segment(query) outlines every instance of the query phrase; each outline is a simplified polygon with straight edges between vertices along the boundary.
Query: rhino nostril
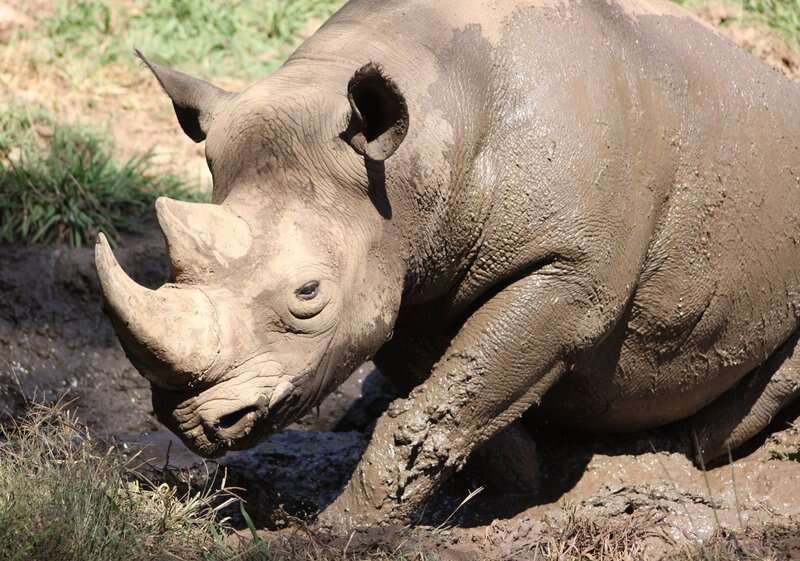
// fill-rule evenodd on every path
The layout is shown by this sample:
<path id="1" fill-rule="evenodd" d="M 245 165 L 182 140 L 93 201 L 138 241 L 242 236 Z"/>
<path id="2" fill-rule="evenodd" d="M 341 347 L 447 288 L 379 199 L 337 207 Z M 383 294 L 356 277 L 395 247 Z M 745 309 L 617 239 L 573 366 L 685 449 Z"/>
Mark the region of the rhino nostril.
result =
<path id="1" fill-rule="evenodd" d="M 220 429 L 229 429 L 234 427 L 242 421 L 248 414 L 257 412 L 259 408 L 255 405 L 251 405 L 225 415 L 219 418 L 215 426 Z"/>

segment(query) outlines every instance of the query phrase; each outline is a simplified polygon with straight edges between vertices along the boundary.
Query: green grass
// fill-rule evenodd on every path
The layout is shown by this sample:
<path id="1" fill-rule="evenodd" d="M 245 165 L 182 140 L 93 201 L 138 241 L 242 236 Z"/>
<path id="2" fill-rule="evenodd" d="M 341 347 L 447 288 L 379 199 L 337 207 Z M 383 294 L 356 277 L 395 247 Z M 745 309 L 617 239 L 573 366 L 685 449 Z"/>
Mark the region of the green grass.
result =
<path id="1" fill-rule="evenodd" d="M 36 78 L 46 76 L 59 82 L 55 91 L 88 92 L 94 96 L 113 83 L 116 93 L 103 102 L 136 104 L 137 82 L 147 79 L 132 53 L 135 45 L 155 61 L 210 77 L 249 80 L 266 75 L 281 63 L 304 34 L 310 20 L 323 21 L 345 0 L 143 0 L 60 0 L 28 31 L 23 31 L 8 48 L 19 48 L 20 58 L 13 72 Z M 136 230 L 152 212 L 152 203 L 159 194 L 188 199 L 192 196 L 179 179 L 168 174 L 156 178 L 148 174 L 149 153 L 123 162 L 116 160 L 107 137 L 81 127 L 54 123 L 41 114 L 13 106 L 0 113 L 0 242 L 42 243 L 67 242 L 77 247 L 91 243 L 98 231 L 106 232 L 114 243 L 122 232 Z M 93 96 L 86 105 L 93 109 L 98 102 Z"/>
<path id="2" fill-rule="evenodd" d="M 792 48 L 800 51 L 800 0 L 740 0 L 745 10 L 764 23 L 778 31 Z"/>
<path id="3" fill-rule="evenodd" d="M 724 3 L 738 6 L 742 8 L 742 18 L 731 23 L 742 25 L 760 24 L 773 28 L 787 43 L 791 47 L 796 50 L 800 50 L 800 0 L 724 0 Z M 673 0 L 678 3 L 690 7 L 699 7 L 710 4 L 709 0 Z"/>
<path id="4" fill-rule="evenodd" d="M 198 200 L 199 195 L 187 188 L 181 180 L 171 175 L 153 177 L 147 173 L 149 153 L 121 163 L 114 159 L 109 140 L 90 130 L 75 126 L 60 125 L 41 111 L 29 111 L 21 106 L 14 106 L 0 114 L 0 231 L 0 241 L 16 243 L 42 243 L 65 242 L 75 246 L 91 244 L 99 231 L 103 231 L 113 240 L 117 240 L 121 232 L 136 232 L 151 214 L 154 201 L 161 194 L 183 199 Z"/>
<path id="5" fill-rule="evenodd" d="M 788 451 L 770 450 L 769 455 L 769 460 L 789 461 L 800 462 L 800 451 Z"/>
<path id="6" fill-rule="evenodd" d="M 137 4 L 96 0 L 61 0 L 52 16 L 45 19 L 31 37 L 45 44 L 53 59 L 51 63 L 72 68 L 80 61 L 84 64 L 84 73 L 89 74 L 97 68 L 113 63 L 133 64 L 132 48 L 137 47 L 155 61 L 212 76 L 223 76 L 250 80 L 263 76 L 275 69 L 297 43 L 298 35 L 310 20 L 323 20 L 342 4 L 344 0 L 227 0 L 218 2 L 191 0 L 151 0 Z"/>

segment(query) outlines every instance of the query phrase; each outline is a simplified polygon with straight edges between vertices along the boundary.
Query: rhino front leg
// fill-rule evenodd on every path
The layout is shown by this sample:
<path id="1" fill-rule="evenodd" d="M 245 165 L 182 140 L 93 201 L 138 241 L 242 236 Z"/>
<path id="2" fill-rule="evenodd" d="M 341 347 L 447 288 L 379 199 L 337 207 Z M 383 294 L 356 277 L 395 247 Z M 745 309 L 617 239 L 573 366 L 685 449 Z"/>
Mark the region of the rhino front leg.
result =
<path id="1" fill-rule="evenodd" d="M 471 451 L 487 441 L 519 417 L 530 406 L 539 402 L 547 390 L 561 377 L 576 354 L 592 347 L 610 328 L 624 300 L 598 297 L 603 292 L 585 278 L 560 273 L 553 268 L 520 279 L 499 292 L 469 318 L 427 380 L 412 391 L 407 398 L 396 400 L 378 421 L 370 443 L 344 491 L 320 516 L 321 523 L 339 526 L 370 524 L 391 519 L 407 519 L 449 474 L 463 466 Z"/>
<path id="2" fill-rule="evenodd" d="M 521 495 L 532 495 L 539 491 L 539 463 L 536 444 L 529 430 L 521 420 L 516 420 L 500 431 L 481 447 L 474 450 L 469 460 L 466 470 L 476 470 L 478 476 L 491 492 Z"/>
<path id="3" fill-rule="evenodd" d="M 474 450 L 465 469 L 475 474 L 491 491 L 515 494 L 534 494 L 538 489 L 539 474 L 535 442 L 528 428 L 518 419 L 499 432 L 483 445 Z M 380 351 L 374 360 L 382 372 L 405 397 L 429 377 L 433 367 L 445 353 L 452 339 L 452 334 L 443 334 L 435 329 L 435 323 L 431 318 L 425 316 L 395 325 L 394 336 Z"/>

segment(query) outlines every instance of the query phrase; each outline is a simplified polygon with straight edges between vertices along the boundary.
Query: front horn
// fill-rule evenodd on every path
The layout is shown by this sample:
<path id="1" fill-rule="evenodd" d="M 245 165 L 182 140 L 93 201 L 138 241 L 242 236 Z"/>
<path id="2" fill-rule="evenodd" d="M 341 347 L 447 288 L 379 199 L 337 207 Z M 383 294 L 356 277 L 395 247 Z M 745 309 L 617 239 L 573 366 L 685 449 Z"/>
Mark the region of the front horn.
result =
<path id="1" fill-rule="evenodd" d="M 220 351 L 220 336 L 213 306 L 204 292 L 197 288 L 184 288 L 174 285 L 165 285 L 157 290 L 150 290 L 134 282 L 122 269 L 115 257 L 104 235 L 100 233 L 95 248 L 96 266 L 108 313 L 128 357 L 137 369 L 154 384 L 167 388 L 183 388 L 202 379 L 212 366 Z"/>

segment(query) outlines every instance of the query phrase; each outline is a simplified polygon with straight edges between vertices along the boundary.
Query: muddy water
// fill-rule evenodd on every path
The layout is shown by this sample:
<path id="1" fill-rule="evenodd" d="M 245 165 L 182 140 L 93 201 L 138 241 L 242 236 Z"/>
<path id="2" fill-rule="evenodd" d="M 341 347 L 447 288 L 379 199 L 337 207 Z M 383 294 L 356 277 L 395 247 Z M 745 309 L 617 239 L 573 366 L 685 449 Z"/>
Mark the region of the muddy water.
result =
<path id="1" fill-rule="evenodd" d="M 709 538 L 721 528 L 734 530 L 795 525 L 800 519 L 800 462 L 787 459 L 800 448 L 800 430 L 789 428 L 773 433 L 760 448 L 733 463 L 701 471 L 681 453 L 593 454 L 571 488 L 555 499 L 496 495 L 488 487 L 447 522 L 446 529 L 436 529 L 471 489 L 481 486 L 480 474 L 466 473 L 435 498 L 422 525 L 412 532 L 373 529 L 360 536 L 361 542 L 380 541 L 393 537 L 389 542 L 408 540 L 424 548 L 435 548 L 443 559 L 524 559 L 548 528 L 559 525 L 570 512 L 595 520 L 634 518 L 647 512 L 660 522 L 646 545 L 653 558 L 660 558 L 672 544 Z M 247 488 L 248 509 L 257 517 L 267 539 L 281 539 L 286 513 L 303 516 L 327 504 L 346 481 L 368 440 L 362 432 L 301 431 L 293 430 L 276 435 L 252 450 L 230 454 L 221 460 L 234 484 Z M 189 468 L 202 462 L 168 433 L 160 431 L 129 441 L 131 449 L 144 445 L 147 454 L 163 459 L 169 446 L 171 463 Z M 579 444 L 563 443 L 560 455 L 586 456 L 587 448 Z"/>
<path id="2" fill-rule="evenodd" d="M 150 415 L 150 396 L 147 382 L 133 369 L 119 346 L 110 324 L 102 312 L 91 248 L 74 249 L 66 247 L 21 247 L 0 245 L 0 415 L 19 416 L 25 409 L 25 399 L 51 401 L 66 393 L 89 428 L 98 433 L 139 432 L 153 430 L 158 426 Z M 122 263 L 147 286 L 157 286 L 167 278 L 168 273 L 161 235 L 154 229 L 144 235 L 130 237 L 122 245 Z"/>
<path id="3" fill-rule="evenodd" d="M 233 485 L 244 488 L 244 494 L 249 503 L 248 511 L 265 526 L 279 526 L 284 513 L 302 517 L 316 512 L 334 498 L 345 483 L 366 446 L 369 425 L 388 403 L 387 386 L 381 375 L 369 364 L 359 369 L 314 412 L 249 451 L 230 452 L 218 461 L 206 462 L 183 445 L 176 435 L 163 429 L 149 432 L 117 434 L 114 438 L 125 452 L 132 455 L 138 453 L 140 458 L 156 466 L 168 465 L 191 472 L 205 473 L 207 464 L 211 472 L 222 467 Z"/>
<path id="4" fill-rule="evenodd" d="M 530 513 L 535 515 L 547 512 L 555 504 L 575 503 L 606 515 L 629 514 L 640 508 L 656 508 L 666 514 L 665 523 L 670 526 L 670 535 L 676 539 L 686 536 L 703 539 L 711 536 L 720 525 L 733 529 L 772 521 L 773 516 L 794 516 L 800 512 L 800 503 L 797 499 L 800 488 L 800 463 L 768 459 L 768 445 L 753 454 L 727 465 L 703 471 L 695 466 L 684 455 L 664 453 L 647 453 L 636 456 L 611 456 L 597 455 L 592 458 L 579 482 L 555 503 L 534 507 Z M 797 442 L 796 434 L 792 432 L 792 441 Z"/>

